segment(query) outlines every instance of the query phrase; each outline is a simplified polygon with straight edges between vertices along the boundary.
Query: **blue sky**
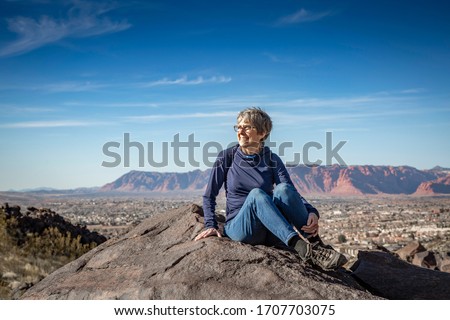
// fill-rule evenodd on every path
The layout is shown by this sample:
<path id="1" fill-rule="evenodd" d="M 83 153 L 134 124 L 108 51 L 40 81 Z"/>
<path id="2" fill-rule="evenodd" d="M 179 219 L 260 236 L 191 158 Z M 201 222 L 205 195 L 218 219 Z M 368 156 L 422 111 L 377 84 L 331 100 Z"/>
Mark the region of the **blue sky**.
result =
<path id="1" fill-rule="evenodd" d="M 308 142 L 318 142 L 323 149 L 310 149 L 309 161 L 326 160 L 326 132 L 332 132 L 332 148 L 342 141 L 346 141 L 338 153 L 346 164 L 409 165 L 421 169 L 429 169 L 436 165 L 450 167 L 450 9 L 448 1 L 287 1 L 43 1 L 3 1 L 0 5 L 0 162 L 0 190 L 42 187 L 67 188 L 100 186 L 131 170 L 160 171 L 189 171 L 197 168 L 189 164 L 189 148 L 181 148 L 179 158 L 186 166 L 176 165 L 171 144 L 178 134 L 179 140 L 186 142 L 191 134 L 197 144 L 192 155 L 204 170 L 204 147 L 216 142 L 225 147 L 236 139 L 233 126 L 237 112 L 245 107 L 260 106 L 272 116 L 274 127 L 271 137 L 275 153 L 282 142 L 290 142 L 292 146 L 285 150 L 284 161 L 292 161 Z M 130 140 L 142 144 L 145 152 L 152 151 L 155 161 L 162 160 L 163 142 L 168 143 L 168 164 L 163 167 L 150 166 L 144 154 L 146 166 L 140 168 L 137 148 L 130 148 L 130 167 L 124 167 L 124 133 L 129 134 Z M 115 160 L 102 151 L 107 142 L 118 142 L 121 147 L 108 149 L 121 156 L 121 163 L 112 169 L 101 164 Z"/>

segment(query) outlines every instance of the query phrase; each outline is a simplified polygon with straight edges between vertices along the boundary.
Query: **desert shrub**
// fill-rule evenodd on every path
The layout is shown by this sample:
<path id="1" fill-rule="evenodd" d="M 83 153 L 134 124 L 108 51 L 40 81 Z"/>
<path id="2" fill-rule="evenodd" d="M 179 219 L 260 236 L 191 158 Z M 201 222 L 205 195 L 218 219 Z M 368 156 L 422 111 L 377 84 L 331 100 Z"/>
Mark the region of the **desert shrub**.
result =
<path id="1" fill-rule="evenodd" d="M 77 258 L 97 246 L 97 243 L 93 241 L 86 243 L 86 236 L 83 240 L 80 232 L 74 237 L 70 231 L 60 231 L 61 225 L 52 226 L 51 224 L 43 223 L 37 219 L 31 221 L 28 216 L 24 218 L 20 215 L 15 216 L 6 213 L 3 207 L 0 211 L 0 299 L 8 299 L 17 298 L 24 292 L 20 290 L 26 288 L 38 282 L 52 272 L 64 265 Z M 39 223 L 39 232 L 33 232 L 29 227 L 30 221 Z M 28 224 L 25 229 L 21 223 L 24 222 Z M 78 231 L 76 227 L 70 226 L 73 230 Z"/>
<path id="2" fill-rule="evenodd" d="M 41 234 L 28 234 L 26 240 L 23 245 L 23 250 L 29 255 L 30 255 L 42 258 L 47 258 L 55 256 L 64 256 L 71 259 L 75 259 L 88 251 L 92 248 L 92 243 L 88 244 L 81 244 L 81 236 L 73 237 L 69 231 L 64 234 L 62 234 L 57 227 L 49 227 Z"/>
<path id="3" fill-rule="evenodd" d="M 347 242 L 347 239 L 345 235 L 343 234 L 339 234 L 338 237 L 338 241 L 339 243 L 343 243 Z"/>

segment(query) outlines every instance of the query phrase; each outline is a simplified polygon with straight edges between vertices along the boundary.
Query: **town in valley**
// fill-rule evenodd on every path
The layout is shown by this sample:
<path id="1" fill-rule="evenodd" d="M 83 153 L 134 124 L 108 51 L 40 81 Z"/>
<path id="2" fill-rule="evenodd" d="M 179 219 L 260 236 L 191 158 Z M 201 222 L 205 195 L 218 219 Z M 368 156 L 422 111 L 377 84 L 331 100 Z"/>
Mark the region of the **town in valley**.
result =
<path id="1" fill-rule="evenodd" d="M 419 241 L 427 250 L 438 252 L 444 256 L 450 255 L 450 196 L 410 196 L 405 195 L 385 196 L 353 196 L 341 197 L 325 195 L 305 195 L 306 199 L 320 211 L 320 235 L 324 241 L 350 256 L 356 256 L 359 250 L 368 250 L 381 246 L 390 251 L 394 251 L 413 241 Z M 114 195 L 79 195 L 75 196 L 53 195 L 30 195 L 17 193 L 0 193 L 0 202 L 21 206 L 23 213 L 27 207 L 47 208 L 57 213 L 73 224 L 85 226 L 91 231 L 95 231 L 109 238 L 120 236 L 148 217 L 190 204 L 202 204 L 202 194 L 198 192 L 150 193 Z M 225 200 L 222 194 L 218 199 L 216 212 L 225 215 Z"/>

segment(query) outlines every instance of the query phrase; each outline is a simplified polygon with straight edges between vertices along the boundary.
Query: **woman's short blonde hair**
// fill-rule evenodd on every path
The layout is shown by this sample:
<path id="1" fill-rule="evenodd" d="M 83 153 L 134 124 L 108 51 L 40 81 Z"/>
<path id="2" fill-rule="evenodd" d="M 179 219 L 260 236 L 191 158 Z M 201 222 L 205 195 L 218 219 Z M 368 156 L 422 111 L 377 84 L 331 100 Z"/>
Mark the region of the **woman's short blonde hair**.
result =
<path id="1" fill-rule="evenodd" d="M 269 115 L 259 107 L 250 107 L 240 111 L 237 117 L 237 121 L 239 122 L 242 120 L 248 120 L 256 129 L 258 133 L 266 132 L 265 136 L 263 137 L 262 141 L 266 140 L 270 133 L 272 129 L 272 121 Z"/>

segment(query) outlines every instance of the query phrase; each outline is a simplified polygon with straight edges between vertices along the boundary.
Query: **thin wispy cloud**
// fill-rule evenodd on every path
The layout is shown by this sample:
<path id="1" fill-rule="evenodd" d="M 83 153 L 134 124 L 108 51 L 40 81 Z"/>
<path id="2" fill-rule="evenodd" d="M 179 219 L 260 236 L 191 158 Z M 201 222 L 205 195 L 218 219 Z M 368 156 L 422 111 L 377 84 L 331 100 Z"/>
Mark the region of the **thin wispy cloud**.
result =
<path id="1" fill-rule="evenodd" d="M 269 52 L 263 52 L 263 55 L 269 58 L 272 62 L 279 63 L 289 63 L 293 62 L 293 59 L 284 58 Z"/>
<path id="2" fill-rule="evenodd" d="M 205 99 L 200 98 L 198 99 L 186 99 L 166 101 L 154 101 L 155 106 L 163 108 L 172 107 L 206 108 L 209 110 L 220 110 L 225 109 L 229 110 L 233 109 L 237 112 L 243 108 L 249 106 L 265 106 L 264 102 L 269 97 L 263 95 L 253 96 L 248 96 L 219 98 Z"/>
<path id="3" fill-rule="evenodd" d="M 425 93 L 424 92 L 428 91 L 424 88 L 412 88 L 410 89 L 402 90 L 401 93 L 406 94 Z"/>
<path id="4" fill-rule="evenodd" d="M 201 113 L 179 114 L 161 114 L 151 115 L 135 116 L 125 117 L 124 120 L 130 122 L 146 122 L 166 120 L 179 119 L 193 119 L 216 118 L 222 118 L 235 117 L 237 113 L 233 112 L 223 111 L 224 112 L 205 113 Z"/>
<path id="5" fill-rule="evenodd" d="M 39 91 L 50 93 L 73 92 L 89 92 L 107 88 L 129 88 L 140 89 L 161 86 L 191 86 L 207 84 L 216 84 L 227 83 L 231 81 L 231 77 L 219 76 L 214 76 L 209 78 L 199 77 L 190 79 L 186 76 L 175 79 L 166 78 L 146 83 L 111 83 L 92 81 L 62 81 L 57 83 L 37 84 L 32 85 L 28 84 L 4 85 L 0 85 L 0 91 L 14 90 Z"/>
<path id="6" fill-rule="evenodd" d="M 45 91 L 52 93 L 65 92 L 85 92 L 99 90 L 97 89 L 108 87 L 108 85 L 104 84 L 88 82 L 84 82 L 80 83 L 76 82 L 62 82 L 64 83 L 49 84 L 33 88 L 36 90 L 40 90 Z"/>
<path id="7" fill-rule="evenodd" d="M 356 112 L 348 112 L 324 114 L 319 113 L 305 114 L 300 115 L 296 114 L 289 114 L 277 112 L 271 113 L 275 123 L 278 125 L 291 126 L 297 126 L 300 122 L 303 127 L 320 127 L 324 125 L 328 127 L 330 124 L 335 125 L 342 125 L 343 123 L 360 124 L 364 121 L 378 119 L 391 119 L 394 117 L 402 117 L 421 114 L 425 113 L 425 111 L 417 109 L 411 110 L 383 110 L 368 111 L 355 113 Z"/>
<path id="8" fill-rule="evenodd" d="M 106 108 L 155 108 L 159 106 L 155 103 L 145 102 L 134 102 L 112 103 L 99 103 L 95 102 L 95 103 L 80 102 L 70 101 L 72 102 L 67 102 L 63 103 L 63 105 L 71 107 L 86 107 L 93 108 L 91 107 Z"/>
<path id="9" fill-rule="evenodd" d="M 361 107 L 385 106 L 385 108 L 389 108 L 393 105 L 401 102 L 402 103 L 412 102 L 417 100 L 417 98 L 405 95 L 401 96 L 394 96 L 396 95 L 386 96 L 368 95 L 366 96 L 359 96 L 335 98 L 314 98 L 296 99 L 281 101 L 269 101 L 264 105 L 274 107 L 300 108 L 304 107 L 315 108 L 354 109 L 360 110 Z"/>
<path id="10" fill-rule="evenodd" d="M 185 76 L 175 79 L 165 78 L 158 80 L 142 84 L 141 86 L 144 87 L 165 86 L 178 85 L 198 85 L 212 83 L 227 83 L 231 81 L 231 77 L 219 76 L 214 76 L 209 78 L 205 78 L 201 76 L 190 80 L 187 76 Z"/>
<path id="11" fill-rule="evenodd" d="M 72 7 L 68 10 L 67 17 L 59 19 L 48 16 L 42 16 L 38 19 L 20 16 L 7 19 L 8 27 L 9 31 L 17 34 L 19 38 L 0 49 L 0 57 L 17 56 L 49 44 L 54 43 L 66 38 L 82 38 L 117 32 L 125 30 L 132 26 L 126 21 L 113 21 L 105 15 L 106 13 L 114 8 L 111 4 L 105 3 L 89 3 L 81 1 L 74 1 Z"/>
<path id="12" fill-rule="evenodd" d="M 371 107 L 384 108 L 392 108 L 393 105 L 401 104 L 407 106 L 411 103 L 415 103 L 421 99 L 421 96 L 395 93 L 381 95 L 377 93 L 372 94 L 343 97 L 317 98 L 313 97 L 307 98 L 281 99 L 278 97 L 268 95 L 240 96 L 221 98 L 205 99 L 201 98 L 197 99 L 188 99 L 165 101 L 152 101 L 153 105 L 161 108 L 178 107 L 207 108 L 210 110 L 212 108 L 222 110 L 234 110 L 237 112 L 243 108 L 254 106 L 265 108 L 278 109 L 289 109 L 300 108 L 321 109 L 326 108 L 339 110 L 350 109 L 354 112 L 355 110 L 359 110 L 363 107 L 366 109 Z"/>
<path id="13" fill-rule="evenodd" d="M 302 8 L 294 13 L 280 18 L 276 21 L 275 25 L 280 26 L 296 24 L 312 22 L 320 20 L 332 15 L 333 15 L 333 13 L 329 11 L 323 12 L 313 12 L 306 10 Z"/>
<path id="14" fill-rule="evenodd" d="M 104 83 L 100 83 L 88 81 L 78 82 L 74 81 L 66 82 L 62 81 L 58 83 L 39 84 L 33 85 L 26 84 L 14 85 L 0 86 L 0 91 L 14 90 L 33 91 L 40 91 L 46 93 L 51 93 L 74 92 L 90 92 L 98 90 L 98 89 L 111 87 L 114 85 Z"/>
<path id="15" fill-rule="evenodd" d="M 377 92 L 373 95 L 381 96 L 385 96 L 402 95 L 414 95 L 419 94 L 426 93 L 429 91 L 425 88 L 407 88 L 409 89 L 393 90 L 386 90 Z"/>
<path id="16" fill-rule="evenodd" d="M 92 126 L 105 125 L 110 124 L 106 122 L 86 121 L 62 120 L 58 120 L 56 121 L 30 121 L 20 122 L 1 124 L 0 128 L 14 128 L 18 129 L 37 128 L 51 128 L 72 127 L 85 127 Z"/>
<path id="17" fill-rule="evenodd" d="M 13 115 L 34 114 L 44 114 L 52 113 L 59 110 L 57 109 L 59 108 L 54 108 L 38 106 L 20 106 L 12 104 L 6 104 L 0 103 L 0 108 L 2 111 L 2 115 Z"/>
<path id="18" fill-rule="evenodd" d="M 279 56 L 270 52 L 263 52 L 262 55 L 266 56 L 270 61 L 274 63 L 285 64 L 290 64 L 293 66 L 303 68 L 307 68 L 311 67 L 316 66 L 322 63 L 322 60 L 318 58 L 312 58 L 305 60 L 301 61 L 297 61 L 297 60 L 292 58 Z"/>
<path id="19" fill-rule="evenodd" d="M 57 83 L 37 84 L 27 84 L 27 83 L 11 85 L 0 85 L 0 91 L 14 90 L 33 91 L 39 91 L 47 93 L 75 92 L 88 92 L 98 90 L 98 89 L 111 87 L 116 85 L 91 81 L 62 81 Z"/>

